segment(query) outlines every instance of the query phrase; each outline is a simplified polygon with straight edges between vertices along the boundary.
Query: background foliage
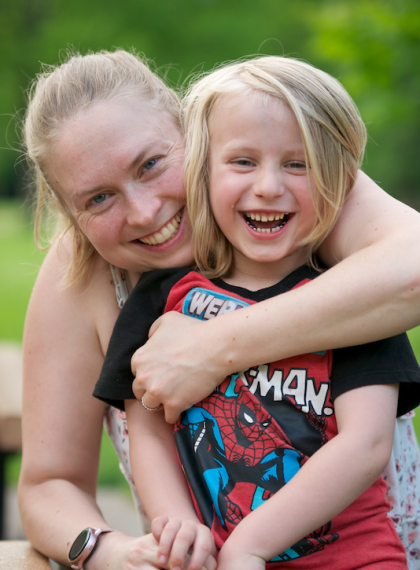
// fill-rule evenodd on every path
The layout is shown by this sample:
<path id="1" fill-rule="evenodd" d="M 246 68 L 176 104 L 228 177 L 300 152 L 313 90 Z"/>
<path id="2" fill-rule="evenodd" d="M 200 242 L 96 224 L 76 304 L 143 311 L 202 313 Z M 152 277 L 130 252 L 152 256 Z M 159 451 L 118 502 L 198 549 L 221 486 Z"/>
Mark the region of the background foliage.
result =
<path id="1" fill-rule="evenodd" d="M 28 182 L 19 134 L 29 84 L 43 64 L 52 65 L 65 58 L 68 48 L 83 52 L 120 47 L 144 52 L 174 86 L 181 86 L 191 72 L 210 69 L 218 63 L 252 54 L 287 55 L 303 59 L 331 73 L 343 83 L 358 105 L 370 136 L 363 169 L 394 196 L 420 210 L 420 160 L 416 157 L 420 143 L 420 5 L 418 0 L 194 0 L 160 0 L 156 2 L 141 0 L 71 0 L 0 0 L 0 222 L 0 339 L 21 340 L 24 317 L 28 300 L 42 257 L 33 244 L 31 221 L 27 206 Z M 118 480 L 117 469 L 108 448 L 102 458 L 101 481 L 109 484 Z M 409 334 L 420 357 L 420 328 Z M 18 461 L 10 463 L 10 478 L 15 481 L 19 466 Z"/>
<path id="2" fill-rule="evenodd" d="M 371 139 L 368 147 L 365 170 L 389 192 L 414 206 L 420 207 L 419 183 L 420 169 L 417 153 L 420 143 L 420 8 L 419 0 L 293 0 L 161 0 L 154 2 L 127 0 L 117 4 L 114 0 L 71 0 L 3 0 L 0 4 L 0 72 L 2 79 L 0 87 L 0 196 L 22 195 L 24 191 L 22 182 L 23 168 L 15 167 L 19 144 L 15 131 L 25 105 L 25 92 L 30 81 L 40 69 L 40 63 L 54 64 L 64 57 L 69 45 L 80 51 L 133 47 L 154 61 L 172 82 L 179 85 L 193 71 L 211 68 L 217 63 L 250 54 L 263 53 L 294 56 L 319 66 L 339 78 L 355 99 L 368 126 Z"/>

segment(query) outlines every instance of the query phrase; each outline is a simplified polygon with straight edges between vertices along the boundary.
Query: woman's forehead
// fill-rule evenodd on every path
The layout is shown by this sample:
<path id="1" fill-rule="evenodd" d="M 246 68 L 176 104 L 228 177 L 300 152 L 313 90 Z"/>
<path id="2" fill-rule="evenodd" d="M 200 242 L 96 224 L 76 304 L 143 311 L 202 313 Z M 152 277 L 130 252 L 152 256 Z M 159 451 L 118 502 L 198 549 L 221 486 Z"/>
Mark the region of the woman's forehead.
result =
<path id="1" fill-rule="evenodd" d="M 137 161 L 142 158 L 147 159 L 158 153 L 162 153 L 172 146 L 183 146 L 182 136 L 171 117 L 166 113 L 158 110 L 150 103 L 140 104 L 134 100 L 120 99 L 94 104 L 66 121 L 62 126 L 46 160 L 45 172 L 53 188 L 64 190 L 70 188 L 81 191 L 103 183 L 111 176 L 127 170 Z"/>
<path id="2" fill-rule="evenodd" d="M 170 132 L 179 130 L 171 116 L 164 110 L 151 101 L 140 100 L 133 96 L 125 96 L 106 101 L 95 102 L 67 119 L 59 130 L 59 136 L 72 137 L 88 131 L 90 136 L 100 139 L 105 135 L 124 137 L 125 133 L 129 134 L 131 125 L 140 130 L 145 138 L 150 132 L 164 136 L 170 126 Z"/>

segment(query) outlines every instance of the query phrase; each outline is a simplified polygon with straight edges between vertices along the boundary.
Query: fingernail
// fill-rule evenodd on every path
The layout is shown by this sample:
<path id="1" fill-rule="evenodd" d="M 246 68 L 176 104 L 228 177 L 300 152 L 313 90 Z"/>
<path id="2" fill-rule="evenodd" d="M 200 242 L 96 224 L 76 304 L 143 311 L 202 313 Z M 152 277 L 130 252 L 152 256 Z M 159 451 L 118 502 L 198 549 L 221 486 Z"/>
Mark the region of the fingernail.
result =
<path id="1" fill-rule="evenodd" d="M 159 563 L 163 565 L 166 563 L 166 557 L 162 555 L 161 555 L 158 560 Z"/>

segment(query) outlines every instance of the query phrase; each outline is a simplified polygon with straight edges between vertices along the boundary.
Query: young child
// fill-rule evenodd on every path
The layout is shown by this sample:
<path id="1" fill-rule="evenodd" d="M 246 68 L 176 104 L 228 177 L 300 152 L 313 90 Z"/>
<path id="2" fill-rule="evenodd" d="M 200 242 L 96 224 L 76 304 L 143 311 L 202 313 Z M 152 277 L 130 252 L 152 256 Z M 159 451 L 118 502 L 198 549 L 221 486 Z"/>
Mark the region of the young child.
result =
<path id="1" fill-rule="evenodd" d="M 143 275 L 123 309 L 115 327 L 95 395 L 120 408 L 126 407 L 130 438 L 130 454 L 135 482 L 148 515 L 154 519 L 154 533 L 160 536 L 160 562 L 181 569 L 190 546 L 194 547 L 187 569 L 214 568 L 211 531 L 218 551 L 219 570 L 279 568 L 343 569 L 407 569 L 406 555 L 391 521 L 387 518 L 386 485 L 380 475 L 390 456 L 396 417 L 419 405 L 419 370 L 405 334 L 367 345 L 300 356 L 255 366 L 226 378 L 217 391 L 182 415 L 175 426 L 176 449 L 189 487 L 177 465 L 171 426 L 166 425 L 162 414 L 133 399 L 130 359 L 136 348 L 147 341 L 150 326 L 162 312 L 175 310 L 203 321 L 239 309 L 300 286 L 323 274 L 315 268 L 317 247 L 331 231 L 355 179 L 366 141 L 364 126 L 348 94 L 335 79 L 303 62 L 287 58 L 266 57 L 227 66 L 200 80 L 188 94 L 185 119 L 187 150 L 186 184 L 198 272 L 188 268 L 160 270 Z"/>

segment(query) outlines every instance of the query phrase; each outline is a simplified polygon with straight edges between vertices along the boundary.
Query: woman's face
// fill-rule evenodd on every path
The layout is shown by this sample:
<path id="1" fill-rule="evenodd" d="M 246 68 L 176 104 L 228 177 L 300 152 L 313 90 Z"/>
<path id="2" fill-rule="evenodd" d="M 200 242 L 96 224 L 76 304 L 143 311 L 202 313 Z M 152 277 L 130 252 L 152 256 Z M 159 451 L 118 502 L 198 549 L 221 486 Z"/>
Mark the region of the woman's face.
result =
<path id="1" fill-rule="evenodd" d="M 133 98 L 121 98 L 113 101 L 97 103 L 66 121 L 63 125 L 49 155 L 45 170 L 47 178 L 54 189 L 64 200 L 81 230 L 105 260 L 119 267 L 135 272 L 141 272 L 153 269 L 188 265 L 193 260 L 190 242 L 190 227 L 185 208 L 185 198 L 182 175 L 184 152 L 183 139 L 169 115 L 148 103 L 139 103 Z"/>

